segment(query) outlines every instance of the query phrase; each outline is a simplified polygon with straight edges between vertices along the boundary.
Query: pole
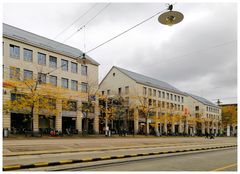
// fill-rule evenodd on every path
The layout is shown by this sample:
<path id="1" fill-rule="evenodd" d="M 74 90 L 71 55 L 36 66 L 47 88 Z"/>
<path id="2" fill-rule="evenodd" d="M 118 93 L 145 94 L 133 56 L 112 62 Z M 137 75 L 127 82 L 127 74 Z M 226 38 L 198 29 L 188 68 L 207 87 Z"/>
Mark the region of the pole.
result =
<path id="1" fill-rule="evenodd" d="M 108 122 L 107 115 L 108 117 L 107 112 L 107 99 L 106 97 L 105 108 L 105 136 L 108 136 L 108 130 L 107 132 L 108 128 Z"/>

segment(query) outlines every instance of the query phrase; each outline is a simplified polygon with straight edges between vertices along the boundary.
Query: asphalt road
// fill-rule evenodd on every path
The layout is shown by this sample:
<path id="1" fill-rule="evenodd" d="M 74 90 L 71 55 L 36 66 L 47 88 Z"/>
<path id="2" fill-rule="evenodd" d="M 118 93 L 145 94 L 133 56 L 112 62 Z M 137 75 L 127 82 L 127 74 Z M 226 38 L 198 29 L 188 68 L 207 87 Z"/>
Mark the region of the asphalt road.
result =
<path id="1" fill-rule="evenodd" d="M 78 167 L 67 169 L 73 171 L 237 171 L 237 148 L 230 148 L 228 149 L 222 149 L 210 151 L 183 154 L 175 155 L 161 156 L 157 156 L 153 158 L 140 159 L 131 161 L 123 161 L 114 163 L 96 164 L 92 166 L 89 163 L 89 166 Z"/>

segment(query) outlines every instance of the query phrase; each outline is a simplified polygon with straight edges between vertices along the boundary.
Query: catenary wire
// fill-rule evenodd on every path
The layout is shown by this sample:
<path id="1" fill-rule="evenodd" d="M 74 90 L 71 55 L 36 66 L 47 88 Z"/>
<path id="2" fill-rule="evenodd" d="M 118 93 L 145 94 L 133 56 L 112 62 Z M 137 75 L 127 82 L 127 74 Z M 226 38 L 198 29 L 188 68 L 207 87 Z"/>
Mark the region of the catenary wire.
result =
<path id="1" fill-rule="evenodd" d="M 165 9 L 163 10 L 159 12 L 158 12 L 150 17 L 135 25 L 128 29 L 113 37 L 104 42 L 93 48 L 87 51 L 86 53 L 89 53 L 102 46 L 115 39 L 128 32 L 144 23 L 151 19 L 157 15 L 158 15 L 168 9 Z"/>
<path id="2" fill-rule="evenodd" d="M 78 32 L 81 31 L 85 26 L 86 28 L 86 24 L 87 25 L 92 21 L 102 12 L 112 3 L 109 3 L 103 7 L 99 12 L 88 21 L 84 24 L 76 31 L 64 40 L 63 43 L 64 43 L 72 37 Z"/>
<path id="3" fill-rule="evenodd" d="M 97 4 L 96 2 L 94 5 L 93 5 L 79 17 L 71 23 L 71 24 L 66 27 L 54 37 L 54 39 L 58 38 L 58 37 L 71 27 L 78 21 L 83 17 L 89 13 Z"/>

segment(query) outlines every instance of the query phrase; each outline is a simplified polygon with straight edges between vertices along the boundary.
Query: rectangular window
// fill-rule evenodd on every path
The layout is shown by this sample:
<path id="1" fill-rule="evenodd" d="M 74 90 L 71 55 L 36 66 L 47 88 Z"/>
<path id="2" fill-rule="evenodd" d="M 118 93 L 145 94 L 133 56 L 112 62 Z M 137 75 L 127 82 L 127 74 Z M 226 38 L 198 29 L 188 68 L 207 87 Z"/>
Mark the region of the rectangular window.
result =
<path id="1" fill-rule="evenodd" d="M 56 68 L 57 68 L 57 58 L 52 56 L 49 56 L 49 67 Z"/>
<path id="2" fill-rule="evenodd" d="M 87 66 L 85 65 L 81 65 L 81 75 L 87 75 L 88 74 L 87 70 Z"/>
<path id="3" fill-rule="evenodd" d="M 156 90 L 154 88 L 153 92 L 153 96 L 156 97 Z"/>
<path id="4" fill-rule="evenodd" d="M 102 95 L 104 95 L 105 91 L 102 91 Z"/>
<path id="5" fill-rule="evenodd" d="M 167 101 L 167 109 L 169 109 L 169 103 Z"/>
<path id="6" fill-rule="evenodd" d="M 151 96 L 152 96 L 152 89 L 150 88 L 148 88 L 148 95 Z"/>
<path id="7" fill-rule="evenodd" d="M 156 107 L 156 100 L 153 100 L 153 106 Z"/>
<path id="8" fill-rule="evenodd" d="M 170 94 L 170 99 L 173 100 L 173 94 Z"/>
<path id="9" fill-rule="evenodd" d="M 145 87 L 143 87 L 143 95 L 146 95 L 147 93 L 147 88 Z"/>
<path id="10" fill-rule="evenodd" d="M 71 81 L 71 89 L 75 91 L 78 91 L 78 81 L 72 80 Z"/>
<path id="11" fill-rule="evenodd" d="M 162 108 L 165 108 L 165 103 L 166 102 L 162 101 Z"/>
<path id="12" fill-rule="evenodd" d="M 161 98 L 161 91 L 158 91 L 158 97 Z"/>
<path id="13" fill-rule="evenodd" d="M 152 100 L 150 98 L 148 101 L 148 105 L 151 106 L 152 106 Z"/>
<path id="14" fill-rule="evenodd" d="M 71 72 L 74 73 L 78 73 L 78 68 L 77 63 L 71 62 Z"/>
<path id="15" fill-rule="evenodd" d="M 77 101 L 69 101 L 67 102 L 68 108 L 68 110 L 71 111 L 77 111 Z"/>
<path id="16" fill-rule="evenodd" d="M 199 111 L 199 106 L 196 106 L 195 109 L 195 111 Z"/>
<path id="17" fill-rule="evenodd" d="M 41 65 L 46 65 L 46 54 L 40 53 L 38 51 L 38 64 Z"/>
<path id="18" fill-rule="evenodd" d="M 169 93 L 167 93 L 167 100 L 169 100 Z"/>
<path id="19" fill-rule="evenodd" d="M 162 92 L 162 96 L 165 100 L 165 92 Z"/>
<path id="20" fill-rule="evenodd" d="M 184 101 L 184 97 L 181 97 L 182 101 L 183 104 Z"/>
<path id="21" fill-rule="evenodd" d="M 38 77 L 39 83 L 46 83 L 46 74 L 40 73 L 38 73 Z"/>
<path id="22" fill-rule="evenodd" d="M 121 95 L 122 92 L 121 88 L 118 88 L 118 95 Z"/>
<path id="23" fill-rule="evenodd" d="M 55 85 L 53 86 L 57 86 L 57 76 L 50 75 L 49 80 L 50 84 Z"/>
<path id="24" fill-rule="evenodd" d="M 174 100 L 177 101 L 177 97 L 178 96 L 174 95 Z"/>
<path id="25" fill-rule="evenodd" d="M 129 86 L 125 86 L 125 95 L 129 94 Z"/>
<path id="26" fill-rule="evenodd" d="M 110 95 L 110 90 L 107 90 L 107 95 Z"/>
<path id="27" fill-rule="evenodd" d="M 61 80 L 61 86 L 64 88 L 68 88 L 68 80 L 69 79 L 63 78 Z"/>
<path id="28" fill-rule="evenodd" d="M 180 110 L 180 105 L 178 105 L 178 110 Z"/>
<path id="29" fill-rule="evenodd" d="M 61 69 L 64 71 L 68 71 L 68 61 L 63 59 L 61 59 Z"/>
<path id="30" fill-rule="evenodd" d="M 10 67 L 10 78 L 13 79 L 20 80 L 20 68 L 12 67 Z"/>
<path id="31" fill-rule="evenodd" d="M 161 101 L 158 101 L 158 107 L 161 108 Z"/>
<path id="32" fill-rule="evenodd" d="M 180 102 L 180 96 L 178 96 L 178 102 Z"/>
<path id="33" fill-rule="evenodd" d="M 20 47 L 15 45 L 10 44 L 10 56 L 11 58 L 15 58 L 19 59 L 20 57 Z"/>
<path id="34" fill-rule="evenodd" d="M 24 71 L 24 80 L 31 79 L 33 79 L 33 71 L 25 70 Z"/>
<path id="35" fill-rule="evenodd" d="M 24 48 L 24 61 L 28 61 L 31 62 L 33 61 L 33 51 L 28 49 Z"/>
<path id="36" fill-rule="evenodd" d="M 182 112 L 184 110 L 184 106 L 182 104 L 181 108 Z"/>
<path id="37" fill-rule="evenodd" d="M 88 90 L 88 86 L 87 88 L 88 84 L 83 82 L 81 84 L 81 92 L 85 92 L 85 94 Z"/>

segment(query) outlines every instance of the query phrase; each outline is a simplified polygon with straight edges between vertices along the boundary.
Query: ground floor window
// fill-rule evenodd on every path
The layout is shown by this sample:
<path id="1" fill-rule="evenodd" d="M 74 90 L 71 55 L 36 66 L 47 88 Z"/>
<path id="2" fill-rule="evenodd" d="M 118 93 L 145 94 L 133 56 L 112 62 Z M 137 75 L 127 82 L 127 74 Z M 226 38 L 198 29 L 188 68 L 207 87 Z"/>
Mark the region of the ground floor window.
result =
<path id="1" fill-rule="evenodd" d="M 32 118 L 31 116 L 27 114 L 11 113 L 11 131 L 14 133 L 24 133 L 24 131 L 28 131 L 32 130 Z"/>
<path id="2" fill-rule="evenodd" d="M 62 131 L 63 133 L 67 133 L 67 131 L 70 131 L 71 132 L 76 130 L 76 117 L 62 117 Z"/>
<path id="3" fill-rule="evenodd" d="M 49 116 L 39 115 L 39 130 L 40 130 L 44 133 L 48 133 L 46 134 L 50 133 L 50 131 L 51 129 L 55 129 L 55 120 L 56 120 L 55 116 Z"/>

